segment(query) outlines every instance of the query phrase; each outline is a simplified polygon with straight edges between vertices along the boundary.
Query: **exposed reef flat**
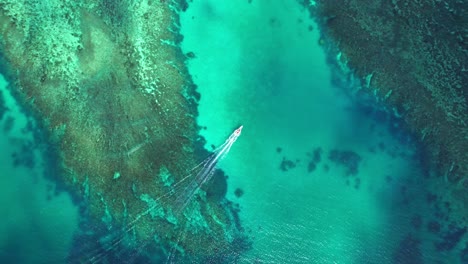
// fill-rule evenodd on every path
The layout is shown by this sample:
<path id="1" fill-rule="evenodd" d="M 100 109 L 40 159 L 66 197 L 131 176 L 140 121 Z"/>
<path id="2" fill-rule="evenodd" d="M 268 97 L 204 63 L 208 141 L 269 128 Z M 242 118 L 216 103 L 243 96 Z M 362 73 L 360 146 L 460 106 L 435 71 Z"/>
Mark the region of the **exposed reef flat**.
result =
<path id="1" fill-rule="evenodd" d="M 466 216 L 468 202 L 468 123 L 467 87 L 468 81 L 467 66 L 466 5 L 461 1 L 362 1 L 358 0 L 330 1 L 319 0 L 315 1 L 302 1 L 321 26 L 324 34 L 324 44 L 328 47 L 330 56 L 334 56 L 337 63 L 352 70 L 354 75 L 360 78 L 365 87 L 393 107 L 395 112 L 404 119 L 409 128 L 427 148 L 429 155 L 425 155 L 425 162 L 428 169 L 427 177 L 439 178 L 432 181 L 435 189 L 440 188 L 439 193 L 454 206 L 465 224 L 468 220 Z"/>
<path id="2" fill-rule="evenodd" d="M 178 45 L 182 37 L 178 32 L 178 12 L 186 6 L 185 1 L 67 1 L 1 0 L 0 5 L 0 51 L 5 57 L 7 74 L 17 95 L 40 119 L 60 153 L 63 170 L 60 180 L 83 200 L 90 215 L 110 228 L 130 221 L 156 203 L 160 203 L 161 210 L 139 219 L 134 230 L 138 240 L 143 241 L 153 237 L 167 247 L 176 241 L 181 251 L 198 256 L 215 256 L 212 250 L 230 249 L 228 245 L 238 231 L 232 209 L 219 203 L 219 194 L 214 200 L 208 196 L 193 207 L 192 213 L 174 218 L 171 208 L 175 199 L 168 197 L 156 202 L 157 198 L 171 190 L 171 183 L 179 181 L 195 165 L 201 150 L 195 122 L 198 95 L 184 64 L 185 58 Z M 180 232 L 187 223 L 190 227 L 187 234 L 180 240 Z M 217 239 L 207 239 L 208 235 Z"/>

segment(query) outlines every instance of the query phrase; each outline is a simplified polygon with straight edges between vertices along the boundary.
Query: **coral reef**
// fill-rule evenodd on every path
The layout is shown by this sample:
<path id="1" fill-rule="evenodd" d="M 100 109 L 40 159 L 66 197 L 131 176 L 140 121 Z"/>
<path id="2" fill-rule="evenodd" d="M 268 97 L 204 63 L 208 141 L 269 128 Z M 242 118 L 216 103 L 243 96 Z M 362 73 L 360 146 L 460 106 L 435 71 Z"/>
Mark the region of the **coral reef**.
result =
<path id="1" fill-rule="evenodd" d="M 354 176 L 358 174 L 359 165 L 362 159 L 358 154 L 352 151 L 342 151 L 334 149 L 329 152 L 329 154 L 328 159 L 337 165 L 340 165 L 346 168 L 346 176 Z"/>
<path id="2" fill-rule="evenodd" d="M 352 71 L 353 75 L 359 78 L 365 90 L 375 95 L 392 107 L 395 115 L 401 117 L 409 128 L 426 148 L 426 153 L 417 153 L 422 160 L 432 189 L 442 197 L 441 201 L 451 202 L 452 210 L 451 214 L 461 226 L 466 226 L 468 206 L 468 139 L 468 111 L 466 86 L 468 82 L 467 65 L 468 60 L 466 20 L 467 15 L 466 4 L 460 0 L 430 1 L 370 1 L 358 0 L 330 1 L 320 0 L 314 1 L 300 0 L 320 25 L 323 35 L 321 42 L 327 50 L 330 62 Z"/>
<path id="3" fill-rule="evenodd" d="M 43 122 L 53 144 L 59 148 L 62 162 L 62 180 L 66 188 L 78 194 L 87 208 L 86 213 L 102 222 L 108 229 L 123 225 L 156 203 L 160 204 L 159 210 L 139 219 L 134 228 L 137 240 L 146 241 L 156 235 L 164 238 L 159 242 L 165 246 L 173 245 L 184 223 L 198 228 L 189 231 L 177 244 L 187 253 L 209 256 L 214 249 L 227 248 L 237 231 L 232 210 L 217 202 L 224 193 L 222 189 L 210 193 L 217 199 L 207 199 L 202 196 L 196 201 L 192 211 L 175 219 L 171 212 L 172 199 L 168 196 L 156 202 L 157 198 L 172 190 L 171 184 L 186 176 L 186 172 L 195 165 L 201 142 L 196 140 L 198 129 L 195 122 L 198 95 L 184 64 L 185 57 L 178 46 L 182 38 L 178 31 L 178 12 L 188 5 L 183 1 L 86 1 L 53 0 L 49 1 L 23 0 L 0 0 L 0 50 L 4 57 L 7 73 L 16 90 L 16 94 Z"/>
<path id="4" fill-rule="evenodd" d="M 315 149 L 314 149 L 313 153 L 307 152 L 309 153 L 306 153 L 309 158 L 311 158 L 311 159 L 308 164 L 308 172 L 312 172 L 316 169 L 318 164 L 321 160 L 322 149 L 319 147 Z"/>
<path id="5" fill-rule="evenodd" d="M 422 257 L 422 255 L 420 249 L 420 241 L 410 235 L 407 235 L 401 242 L 398 248 L 393 257 L 394 264 L 395 263 L 410 263 L 415 264 L 424 263 Z"/>
<path id="6" fill-rule="evenodd" d="M 281 171 L 285 172 L 296 167 L 296 162 L 295 162 L 292 160 L 290 160 L 285 157 L 284 156 L 281 162 L 279 167 Z"/>

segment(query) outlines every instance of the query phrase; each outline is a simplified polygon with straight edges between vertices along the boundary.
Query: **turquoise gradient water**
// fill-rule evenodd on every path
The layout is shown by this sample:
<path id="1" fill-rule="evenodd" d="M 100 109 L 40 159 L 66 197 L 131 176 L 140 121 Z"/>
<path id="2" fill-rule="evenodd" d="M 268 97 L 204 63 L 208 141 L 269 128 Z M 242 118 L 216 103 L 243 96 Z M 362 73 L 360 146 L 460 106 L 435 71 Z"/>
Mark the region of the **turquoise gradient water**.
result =
<path id="1" fill-rule="evenodd" d="M 181 19 L 184 52 L 193 52 L 196 57 L 188 62 L 188 66 L 201 95 L 198 124 L 206 129 L 201 132 L 208 142 L 207 149 L 211 144 L 218 145 L 237 125 L 244 125 L 243 133 L 220 166 L 229 176 L 228 198 L 240 204 L 242 220 L 254 239 L 253 249 L 244 256 L 244 263 L 344 263 L 418 263 L 423 260 L 442 260 L 443 256 L 435 252 L 430 242 L 412 243 L 412 236 L 431 237 L 423 231 L 413 234 L 415 213 L 430 215 L 424 200 L 424 186 L 421 182 L 421 171 L 414 157 L 417 150 L 406 135 L 394 132 L 399 129 L 399 120 L 369 105 L 370 99 L 349 87 L 339 87 L 320 45 L 320 33 L 306 11 L 293 1 L 229 1 L 201 0 L 192 3 Z M 350 163 L 348 167 L 333 161 L 338 157 Z M 237 198 L 234 191 L 240 187 L 245 193 Z M 314 150 L 321 155 L 314 163 Z"/>
<path id="2" fill-rule="evenodd" d="M 181 15 L 182 50 L 196 55 L 186 63 L 201 94 L 197 123 L 203 127 L 201 133 L 207 140 L 207 150 L 222 143 L 239 124 L 244 126 L 242 134 L 219 166 L 229 176 L 227 198 L 241 206 L 240 217 L 246 232 L 253 240 L 252 249 L 241 256 L 241 263 L 460 263 L 459 255 L 468 238 L 464 236 L 453 251 L 437 251 L 434 245 L 441 241 L 441 232 L 429 232 L 428 227 L 434 218 L 436 213 L 427 201 L 429 195 L 419 158 L 421 150 L 404 129 L 402 124 L 383 103 L 363 91 L 349 75 L 339 75 L 326 56 L 318 27 L 296 1 L 280 0 L 227 1 L 209 0 L 194 0 Z M 50 180 L 43 142 L 38 141 L 34 121 L 14 99 L 4 79 L 0 77 L 0 91 L 8 109 L 0 122 L 0 212 L 3 216 L 0 225 L 0 263 L 64 263 L 72 247 L 82 219 L 70 196 L 63 192 L 55 192 L 57 182 Z M 121 259 L 122 263 L 133 260 Z"/>
<path id="3" fill-rule="evenodd" d="M 47 171 L 45 167 L 42 149 L 34 138 L 34 128 L 31 116 L 27 116 L 7 88 L 7 82 L 0 74 L 0 92 L 8 109 L 6 113 L 0 121 L 0 211 L 1 218 L 0 227 L 0 263 L 64 263 L 72 244 L 73 235 L 78 226 L 78 208 L 73 204 L 70 196 L 64 192 L 56 193 L 55 183 L 45 178 Z"/>

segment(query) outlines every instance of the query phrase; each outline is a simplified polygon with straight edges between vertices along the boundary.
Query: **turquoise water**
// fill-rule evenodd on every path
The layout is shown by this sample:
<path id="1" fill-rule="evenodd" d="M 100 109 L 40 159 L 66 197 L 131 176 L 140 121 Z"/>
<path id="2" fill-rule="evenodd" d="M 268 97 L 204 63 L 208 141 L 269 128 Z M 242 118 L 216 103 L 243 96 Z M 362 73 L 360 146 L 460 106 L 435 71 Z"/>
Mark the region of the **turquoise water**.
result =
<path id="1" fill-rule="evenodd" d="M 391 108 L 361 89 L 360 84 L 347 72 L 342 72 L 325 53 L 320 29 L 296 1 L 276 0 L 231 1 L 195 0 L 181 16 L 182 49 L 185 53 L 193 52 L 193 57 L 186 63 L 201 95 L 197 122 L 202 128 L 201 135 L 207 139 L 206 149 L 220 145 L 239 124 L 244 126 L 242 134 L 219 166 L 228 176 L 227 199 L 239 204 L 241 222 L 252 241 L 252 249 L 240 256 L 240 263 L 463 263 L 460 257 L 468 242 L 465 230 L 446 231 L 448 221 L 433 204 L 434 196 L 424 177 L 425 169 L 419 160 L 422 151 Z M 83 224 L 76 201 L 58 187 L 48 160 L 47 144 L 41 140 L 35 122 L 13 98 L 4 79 L 0 77 L 0 91 L 8 109 L 0 121 L 0 212 L 3 216 L 0 228 L 0 263 L 65 263 L 70 251 L 87 252 L 79 247 L 77 236 L 94 232 Z M 139 263 L 136 256 L 127 259 L 121 258 L 116 249 L 106 252 L 98 248 L 104 254 L 116 254 L 115 263 Z M 144 251 L 144 246 L 137 245 L 138 252 Z"/>
<path id="2" fill-rule="evenodd" d="M 2 220 L 0 226 L 0 263 L 64 263 L 72 244 L 73 235 L 78 226 L 78 209 L 73 203 L 70 196 L 63 192 L 56 192 L 56 186 L 53 180 L 44 178 L 50 173 L 45 165 L 44 152 L 44 147 L 37 144 L 38 140 L 33 137 L 38 127 L 34 127 L 34 122 L 15 101 L 7 87 L 7 82 L 0 74 L 0 92 L 8 110 L 0 121 L 0 209 Z"/>
<path id="3" fill-rule="evenodd" d="M 244 125 L 243 133 L 229 155 L 220 166 L 228 174 L 228 198 L 240 204 L 242 220 L 254 239 L 253 249 L 243 257 L 245 263 L 351 263 L 413 263 L 443 261 L 447 255 L 434 252 L 431 235 L 423 231 L 411 232 L 415 227 L 416 214 L 432 215 L 425 203 L 425 192 L 418 160 L 416 145 L 411 143 L 410 136 L 401 132 L 399 120 L 372 103 L 373 99 L 352 88 L 355 84 L 335 79 L 320 42 L 320 33 L 308 12 L 292 1 L 213 1 L 207 0 L 193 2 L 182 16 L 183 51 L 195 53 L 195 58 L 187 64 L 201 95 L 198 124 L 206 129 L 201 132 L 208 142 L 206 146 L 219 144 L 227 133 L 240 124 Z M 235 191 L 238 187 L 245 192 L 241 197 L 236 197 Z M 413 242 L 413 237 L 423 238 L 421 242 Z M 448 258 L 456 264 L 457 258 Z"/>

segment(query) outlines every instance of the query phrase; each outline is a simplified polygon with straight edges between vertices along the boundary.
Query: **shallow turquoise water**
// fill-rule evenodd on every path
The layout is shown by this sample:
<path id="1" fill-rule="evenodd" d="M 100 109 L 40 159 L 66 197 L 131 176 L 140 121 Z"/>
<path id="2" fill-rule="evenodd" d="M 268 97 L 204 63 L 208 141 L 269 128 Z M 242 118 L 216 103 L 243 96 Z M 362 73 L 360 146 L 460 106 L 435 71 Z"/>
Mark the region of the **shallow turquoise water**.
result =
<path id="1" fill-rule="evenodd" d="M 373 99 L 356 90 L 355 84 L 348 82 L 341 88 L 332 75 L 323 49 L 319 44 L 320 34 L 308 13 L 293 1 L 260 1 L 224 2 L 206 0 L 194 1 L 182 16 L 183 51 L 194 53 L 196 57 L 187 64 L 201 95 L 199 125 L 208 129 L 202 131 L 209 144 L 218 145 L 231 130 L 240 124 L 244 125 L 243 133 L 227 158 L 222 162 L 221 167 L 229 176 L 228 198 L 240 204 L 242 221 L 254 237 L 253 249 L 244 256 L 244 263 L 362 263 L 416 263 L 420 260 L 432 261 L 443 260 L 444 254 L 435 253 L 431 242 L 421 242 L 422 254 L 412 248 L 410 232 L 414 228 L 415 213 L 431 215 L 424 201 L 425 191 L 416 155 L 416 146 L 409 141 L 410 136 L 395 131 L 401 130 L 397 118 L 380 110 L 378 106 L 372 104 Z M 332 162 L 337 156 L 357 165 L 351 168 Z M 245 194 L 239 198 L 234 195 L 235 188 L 241 188 Z M 319 161 L 313 162 L 314 152 L 321 153 Z M 431 235 L 423 231 L 416 234 L 431 239 Z"/>
<path id="2" fill-rule="evenodd" d="M 0 263 L 64 263 L 72 244 L 73 235 L 78 226 L 78 208 L 73 204 L 70 196 L 64 192 L 56 193 L 55 182 L 44 178 L 48 173 L 44 163 L 42 147 L 38 146 L 31 128 L 27 125 L 33 123 L 31 117 L 24 114 L 24 110 L 20 107 L 6 88 L 7 82 L 0 74 L 0 92 L 8 110 L 0 121 L 0 212 L 2 219 L 0 226 Z"/>
<path id="3" fill-rule="evenodd" d="M 437 243 L 443 243 L 444 233 L 429 230 L 434 221 L 443 222 L 428 202 L 428 190 L 418 156 L 421 150 L 402 127 L 401 121 L 383 108 L 386 104 L 361 91 L 358 84 L 346 75 L 337 75 L 337 69 L 330 64 L 320 43 L 320 31 L 307 12 L 294 1 L 278 0 L 231 1 L 195 0 L 181 16 L 184 52 L 192 52 L 196 55 L 187 64 L 201 95 L 198 122 L 205 129 L 200 132 L 207 140 L 207 149 L 221 144 L 238 125 L 245 125 L 242 134 L 220 166 L 229 177 L 227 198 L 239 204 L 241 221 L 253 242 L 252 249 L 241 257 L 241 263 L 460 263 L 459 254 L 468 240 L 466 233 L 452 250 L 437 250 Z M 0 77 L 0 89 L 10 109 L 0 122 L 0 212 L 5 216 L 0 227 L 0 263 L 63 263 L 73 246 L 73 236 L 77 233 L 80 219 L 77 207 L 67 193 L 55 193 L 55 183 L 48 178 L 48 167 L 44 163 L 44 153 L 28 123 L 35 123 L 17 104 L 5 88 L 6 82 Z M 239 198 L 235 191 L 240 189 L 244 192 Z"/>

